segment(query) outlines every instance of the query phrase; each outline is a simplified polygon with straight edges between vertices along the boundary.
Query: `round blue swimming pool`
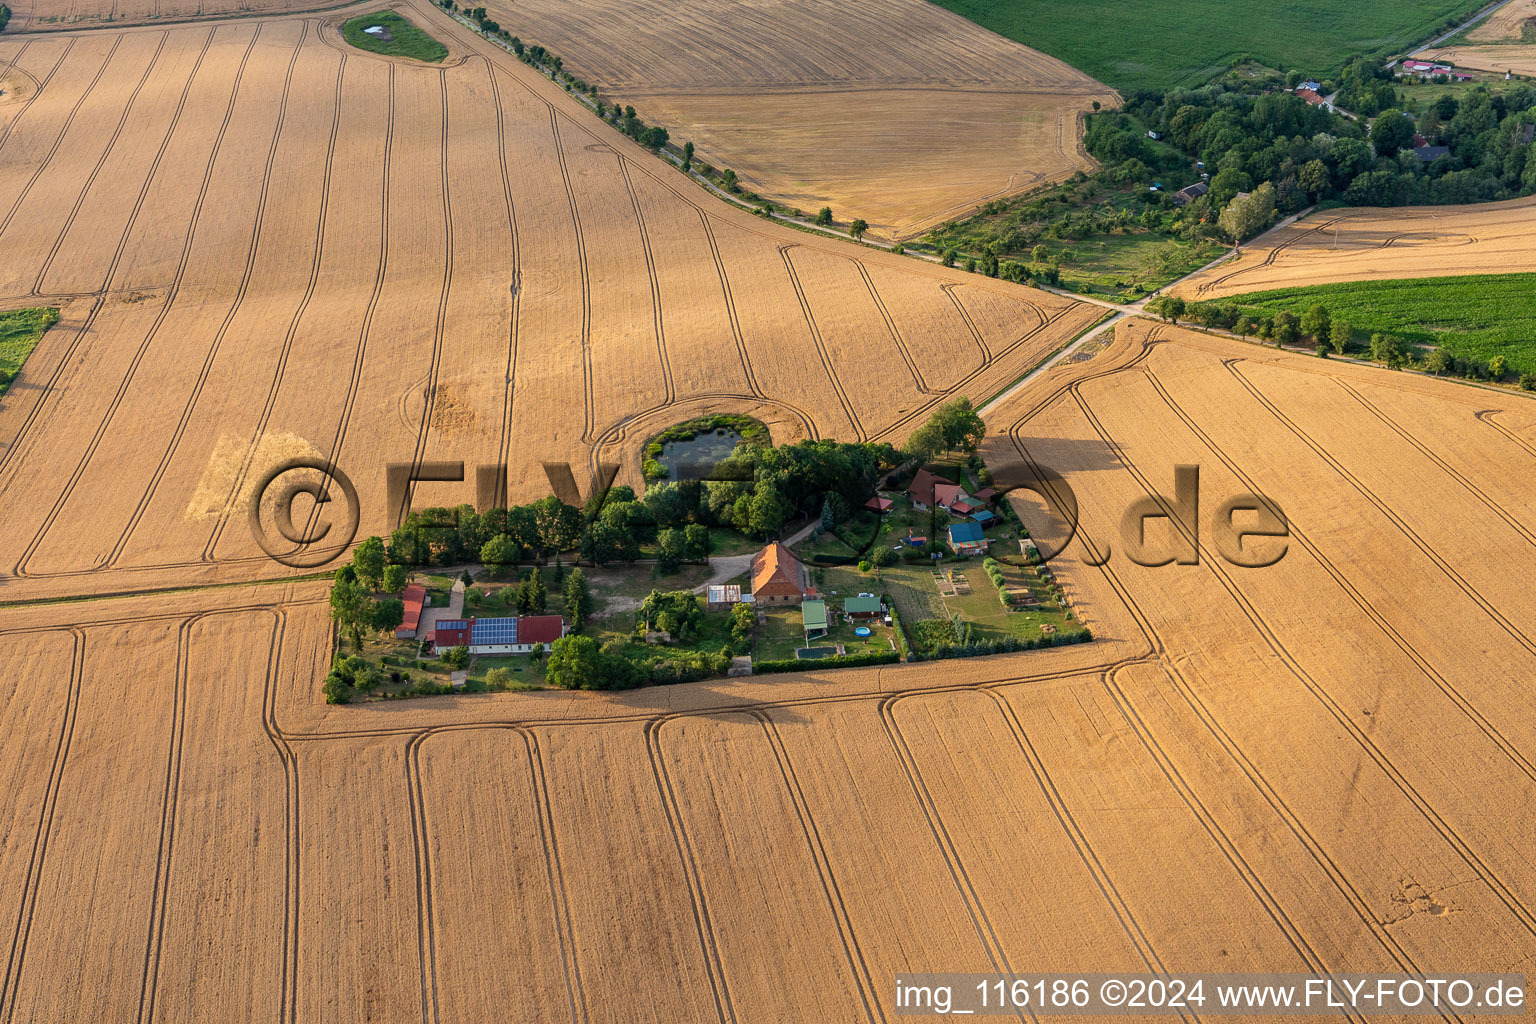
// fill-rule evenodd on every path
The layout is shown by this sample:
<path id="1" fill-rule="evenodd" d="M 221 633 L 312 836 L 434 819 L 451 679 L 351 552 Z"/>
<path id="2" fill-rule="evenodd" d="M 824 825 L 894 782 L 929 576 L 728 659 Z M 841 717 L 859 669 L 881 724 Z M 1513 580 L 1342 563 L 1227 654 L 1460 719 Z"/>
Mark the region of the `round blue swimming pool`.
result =
<path id="1" fill-rule="evenodd" d="M 857 637 L 867 637 L 872 634 L 872 630 L 866 626 L 860 626 L 855 628 L 854 632 Z"/>

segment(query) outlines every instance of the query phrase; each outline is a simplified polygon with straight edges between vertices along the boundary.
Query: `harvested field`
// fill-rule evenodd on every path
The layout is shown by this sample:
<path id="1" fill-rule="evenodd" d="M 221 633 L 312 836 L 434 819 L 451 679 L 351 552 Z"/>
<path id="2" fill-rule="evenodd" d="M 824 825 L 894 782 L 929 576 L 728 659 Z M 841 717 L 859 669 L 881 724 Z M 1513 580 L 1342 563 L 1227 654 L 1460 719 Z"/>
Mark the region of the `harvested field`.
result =
<path id="1" fill-rule="evenodd" d="M 919 970 L 1297 971 L 1519 970 L 1536 942 L 1536 872 L 1528 855 L 1536 746 L 1524 683 L 1536 671 L 1535 598 L 1508 566 L 1536 548 L 1536 520 L 1525 485 L 1536 450 L 1536 410 L 1526 398 L 1270 350 L 1131 319 L 1103 353 L 1050 371 L 993 414 L 985 454 L 1000 478 L 1023 457 L 1062 472 L 1077 494 L 1083 528 L 1055 567 L 1096 643 L 1001 657 L 703 683 L 608 694 L 542 692 L 328 707 L 314 686 L 331 648 L 323 583 L 254 586 L 165 596 L 6 608 L 0 643 L 7 674 L 47 681 L 0 704 L 0 771 L 12 781 L 19 846 L 0 847 L 0 880 L 30 925 L 15 997 L 21 1020 L 71 1018 L 87 986 L 118 1007 L 149 991 L 168 1019 L 209 1019 L 248 1005 L 344 1021 L 476 1018 L 494 1006 L 521 1019 L 599 1021 L 892 1019 L 891 977 Z M 1198 463 L 1205 509 L 1241 492 L 1265 493 L 1290 519 L 1285 558 L 1268 569 L 1235 568 L 1202 522 L 1199 565 L 1140 566 L 1122 548 L 1120 512 L 1148 493 L 1168 493 L 1178 463 Z M 107 950 L 147 929 L 159 936 L 145 967 L 107 972 Z M 123 808 L 83 864 L 79 850 L 107 804 Z M 86 935 L 80 966 L 59 965 L 59 934 Z M 244 919 L 240 958 L 192 935 L 225 934 Z M 1041 540 L 1051 529 L 1027 503 L 1020 508 Z"/>
<path id="2" fill-rule="evenodd" d="M 363 535 L 388 532 L 384 465 L 462 459 L 469 482 L 419 486 L 417 504 L 471 501 L 475 468 L 508 462 L 512 500 L 546 494 L 542 461 L 570 461 L 583 482 L 598 460 L 621 462 L 625 481 L 639 483 L 639 441 L 660 427 L 707 412 L 745 412 L 768 422 L 776 440 L 827 437 L 901 440 L 948 396 L 990 397 L 1094 321 L 1101 311 L 1044 293 L 782 228 L 716 203 L 503 52 L 462 56 L 483 43 L 443 14 L 424 7 L 409 15 L 460 55 L 438 69 L 341 47 L 335 29 L 344 20 L 251 20 L 211 25 L 52 35 L 0 43 L 0 53 L 44 83 L 0 144 L 0 300 L 65 307 L 0 408 L 0 492 L 9 528 L 0 544 L 0 579 L 45 593 L 146 581 L 236 580 L 281 570 L 259 553 L 242 514 L 259 476 L 281 458 L 328 459 L 357 483 Z"/>
<path id="3" fill-rule="evenodd" d="M 1244 245 L 1240 255 L 1182 281 L 1171 291 L 1192 300 L 1214 299 L 1241 293 L 1343 281 L 1403 279 L 1461 275 L 1536 271 L 1536 245 L 1529 227 L 1536 210 L 1536 196 L 1473 206 L 1419 207 L 1393 209 L 1361 208 L 1327 211 L 1267 233 Z"/>
<path id="4" fill-rule="evenodd" d="M 1456 46 L 1425 51 L 1421 59 L 1445 62 L 1461 68 L 1502 74 L 1506 72 L 1526 76 L 1536 75 L 1536 43 L 1524 43 L 1469 46 Z"/>
<path id="5" fill-rule="evenodd" d="M 48 32 L 90 27 L 134 25 L 206 19 L 242 18 L 257 15 L 291 13 L 330 9 L 339 6 L 334 0 L 188 0 L 19 0 L 12 6 L 13 16 L 6 34 L 21 32 Z"/>
<path id="6" fill-rule="evenodd" d="M 1514 0 L 1505 4 L 1466 34 L 1468 41 L 1481 44 L 1522 40 L 1527 26 L 1536 20 L 1536 0 Z"/>
<path id="7" fill-rule="evenodd" d="M 921 0 L 883 0 L 851 6 L 826 0 L 775 0 L 747 5 L 710 0 L 679 3 L 602 1 L 574 6 L 561 0 L 488 5 L 489 13 L 511 32 L 562 55 L 566 69 L 599 86 L 606 99 L 634 105 L 644 119 L 666 126 L 676 142 L 692 140 L 702 160 L 735 170 L 746 188 L 807 212 L 830 204 L 841 224 L 863 217 L 877 236 L 907 237 L 987 201 L 1092 168 L 1081 146 L 1080 113 L 1118 100 L 1113 91 L 1061 61 L 1016 44 Z"/>

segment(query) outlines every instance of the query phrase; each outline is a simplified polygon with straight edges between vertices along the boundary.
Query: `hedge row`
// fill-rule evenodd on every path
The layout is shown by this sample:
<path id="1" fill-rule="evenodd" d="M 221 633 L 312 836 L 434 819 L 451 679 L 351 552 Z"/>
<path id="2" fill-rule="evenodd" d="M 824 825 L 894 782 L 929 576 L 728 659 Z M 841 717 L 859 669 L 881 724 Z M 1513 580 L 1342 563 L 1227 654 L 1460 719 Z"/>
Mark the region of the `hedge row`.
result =
<path id="1" fill-rule="evenodd" d="M 806 671 L 821 668 L 842 668 L 896 663 L 902 659 L 896 650 L 878 653 L 837 656 L 828 658 L 799 660 L 793 659 L 758 661 L 753 666 L 754 674 L 763 674 Z"/>
<path id="2" fill-rule="evenodd" d="M 1093 638 L 1091 630 L 1084 628 L 1081 632 L 1067 635 L 1054 634 L 1033 638 L 1009 637 L 998 641 L 940 646 L 928 658 L 935 660 L 981 656 L 1047 647 L 1068 645 L 1090 642 Z"/>

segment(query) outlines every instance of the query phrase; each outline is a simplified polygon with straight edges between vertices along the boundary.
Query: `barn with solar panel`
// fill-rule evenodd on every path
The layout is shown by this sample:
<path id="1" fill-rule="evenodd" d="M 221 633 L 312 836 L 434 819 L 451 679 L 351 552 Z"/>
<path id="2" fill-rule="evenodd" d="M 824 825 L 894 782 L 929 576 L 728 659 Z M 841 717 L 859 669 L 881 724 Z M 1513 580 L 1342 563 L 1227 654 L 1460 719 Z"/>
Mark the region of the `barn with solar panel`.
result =
<path id="1" fill-rule="evenodd" d="M 440 621 L 434 633 L 434 648 L 439 655 L 458 646 L 467 647 L 471 654 L 482 655 L 531 653 L 537 646 L 550 651 L 552 642 L 565 634 L 565 625 L 560 615 L 544 615 Z"/>

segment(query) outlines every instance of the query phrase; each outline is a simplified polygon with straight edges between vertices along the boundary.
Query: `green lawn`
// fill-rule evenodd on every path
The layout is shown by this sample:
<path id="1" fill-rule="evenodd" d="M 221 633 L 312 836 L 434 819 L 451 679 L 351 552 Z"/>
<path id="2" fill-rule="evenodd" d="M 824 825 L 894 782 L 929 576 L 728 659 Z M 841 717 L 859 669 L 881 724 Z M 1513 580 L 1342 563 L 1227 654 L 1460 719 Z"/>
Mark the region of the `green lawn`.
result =
<path id="1" fill-rule="evenodd" d="M 805 645 L 803 622 L 798 605 L 773 608 L 766 612 L 766 622 L 757 627 L 754 660 L 793 660 L 797 648 Z"/>
<path id="2" fill-rule="evenodd" d="M 347 42 L 357 48 L 384 55 L 405 57 L 431 63 L 441 62 L 448 54 L 447 48 L 408 20 L 393 11 L 381 11 L 350 19 L 343 24 L 342 33 Z M 393 37 L 386 41 L 366 32 L 367 27 L 382 26 Z"/>
<path id="3" fill-rule="evenodd" d="M 1221 255 L 1224 247 L 1214 243 L 1194 244 L 1165 233 L 1145 230 L 1123 235 L 1096 235 L 1080 241 L 1042 242 L 1047 251 L 1046 262 L 1056 256 L 1060 261 L 1063 286 L 1080 293 L 1101 295 L 1117 299 L 1138 297 L 1192 272 Z"/>
<path id="4" fill-rule="evenodd" d="M 0 313 L 0 396 L 4 395 L 9 386 L 43 335 L 59 319 L 59 310 L 54 307 L 39 307 Z"/>
<path id="5" fill-rule="evenodd" d="M 1359 334 L 1392 333 L 1417 346 L 1440 346 L 1458 357 L 1486 361 L 1492 356 L 1503 354 L 1514 374 L 1536 373 L 1536 274 L 1505 274 L 1332 284 L 1261 292 L 1235 297 L 1236 304 L 1269 312 L 1289 310 L 1300 316 L 1318 302 L 1327 307 L 1334 318 L 1347 320 Z"/>
<path id="6" fill-rule="evenodd" d="M 467 680 L 471 684 L 484 684 L 491 668 L 510 668 L 513 673 L 513 681 L 508 688 L 520 690 L 545 687 L 546 683 L 544 659 L 536 662 L 530 655 L 513 655 L 509 656 L 476 656 L 471 660 Z"/>
<path id="7" fill-rule="evenodd" d="M 731 528 L 716 526 L 709 527 L 711 555 L 724 557 L 755 552 L 763 547 L 763 542 L 752 539 Z"/>
<path id="8" fill-rule="evenodd" d="M 1444 26 L 1449 28 L 1482 6 L 1482 0 L 1290 0 L 1162 0 L 1156 3 L 1129 3 L 1124 0 L 1091 0 L 1065 5 L 1045 0 L 937 0 L 940 5 L 1000 34 L 1063 59 L 1126 94 L 1134 90 L 1201 84 L 1246 54 L 1266 64 L 1323 77 L 1338 70 L 1355 53 L 1385 54 L 1404 50 Z"/>

